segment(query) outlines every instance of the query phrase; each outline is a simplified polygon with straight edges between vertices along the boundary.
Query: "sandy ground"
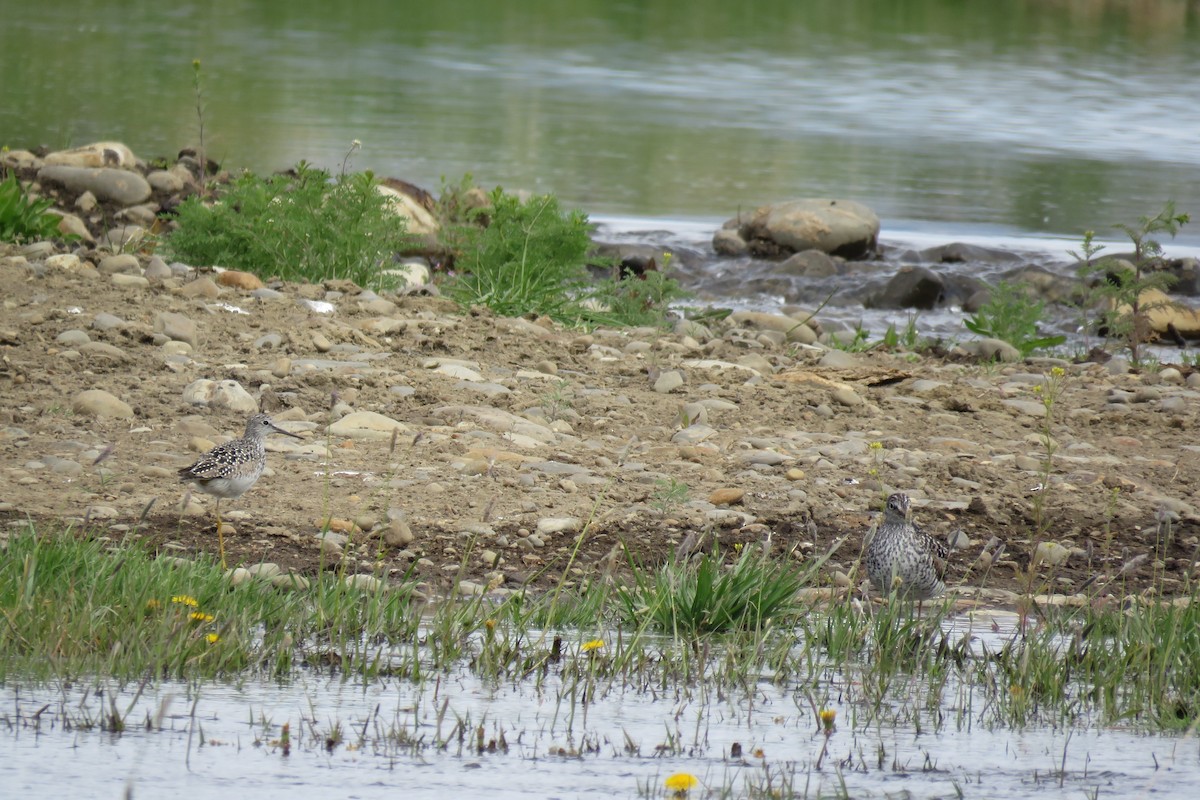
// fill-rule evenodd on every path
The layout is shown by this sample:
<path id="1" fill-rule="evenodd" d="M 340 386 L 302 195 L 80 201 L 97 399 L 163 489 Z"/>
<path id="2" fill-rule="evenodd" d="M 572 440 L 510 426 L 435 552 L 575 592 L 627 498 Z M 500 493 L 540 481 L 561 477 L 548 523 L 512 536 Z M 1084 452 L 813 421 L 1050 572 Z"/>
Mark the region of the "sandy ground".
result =
<path id="1" fill-rule="evenodd" d="M 186 402 L 184 390 L 198 380 L 235 381 L 302 441 L 273 437 L 267 474 L 242 498 L 221 505 L 233 527 L 226 542 L 231 563 L 271 562 L 306 575 L 339 565 L 395 581 L 410 573 L 437 594 L 466 579 L 465 592 L 547 585 L 664 562 L 690 533 L 714 532 L 723 545 L 768 541 L 772 550 L 801 564 L 845 540 L 821 570 L 821 584 L 834 592 L 857 590 L 862 539 L 888 490 L 909 491 L 918 523 L 965 546 L 952 557 L 949 582 L 965 597 L 983 586 L 994 603 L 1024 591 L 1093 597 L 1188 593 L 1197 573 L 1197 393 L 1186 369 L 1141 375 L 1051 361 L 1000 366 L 955 357 L 876 352 L 823 362 L 823 350 L 791 344 L 758 330 L 730 326 L 692 337 L 650 330 L 582 332 L 536 321 L 463 313 L 442 297 L 365 297 L 352 286 L 275 286 L 279 295 L 260 300 L 244 289 L 210 287 L 211 275 L 130 281 L 101 273 L 89 263 L 63 265 L 0 248 L 0 518 L 10 533 L 33 519 L 40 531 L 61 530 L 64 522 L 93 536 L 137 536 L 164 555 L 216 554 L 212 498 L 188 490 L 175 474 L 213 444 L 240 433 L 249 411 Z M 392 439 L 330 434 L 329 423 L 358 410 L 375 412 L 403 425 Z M 1044 481 L 1043 394 L 1034 389 L 1056 364 L 1065 370 L 1049 428 L 1056 450 Z M 102 389 L 129 404 L 133 417 L 93 416 L 76 401 L 88 389 Z M 161 312 L 182 314 L 197 328 L 188 346 L 162 335 Z M 675 370 L 684 381 L 671 391 L 655 391 L 656 381 Z M 341 534 L 322 547 L 317 534 L 330 517 Z M 329 299 L 332 313 L 314 311 L 305 300 Z M 102 312 L 120 318 L 112 328 L 94 326 Z M 1036 526 L 1038 497 L 1044 498 L 1043 531 Z"/>

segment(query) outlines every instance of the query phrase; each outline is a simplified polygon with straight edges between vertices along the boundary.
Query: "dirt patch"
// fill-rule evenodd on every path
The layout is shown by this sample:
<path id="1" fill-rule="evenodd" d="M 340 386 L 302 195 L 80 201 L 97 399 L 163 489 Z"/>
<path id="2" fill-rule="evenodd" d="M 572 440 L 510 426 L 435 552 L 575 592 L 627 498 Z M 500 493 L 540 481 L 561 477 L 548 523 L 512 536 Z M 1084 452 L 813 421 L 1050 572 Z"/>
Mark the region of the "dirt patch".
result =
<path id="1" fill-rule="evenodd" d="M 87 535 L 136 536 L 163 554 L 216 553 L 211 498 L 189 493 L 174 474 L 208 445 L 241 432 L 248 413 L 184 402 L 184 390 L 196 380 L 235 381 L 306 442 L 272 438 L 268 473 L 244 497 L 221 506 L 238 531 L 225 541 L 232 563 L 270 561 L 307 574 L 337 566 L 399 578 L 410 574 L 442 593 L 460 579 L 506 589 L 568 581 L 667 560 L 690 532 L 714 531 L 724 546 L 759 541 L 801 563 L 847 538 L 821 572 L 830 587 L 853 583 L 863 536 L 888 490 L 909 491 L 919 524 L 941 536 L 961 528 L 968 546 L 953 557 L 950 584 L 1006 591 L 1109 595 L 1190 593 L 1198 547 L 1196 398 L 1186 374 L 1111 374 L 1102 364 L 1067 365 L 1050 430 L 1056 447 L 1048 484 L 1043 479 L 1039 381 L 1057 362 L 996 366 L 876 352 L 839 369 L 819 365 L 822 351 L 783 343 L 760 331 L 731 328 L 693 337 L 650 330 L 580 332 L 534 321 L 462 313 L 441 297 L 375 297 L 350 286 L 278 286 L 264 298 L 230 286 L 211 291 L 192 274 L 130 282 L 97 272 L 89 255 L 69 269 L 0 249 L 0 394 L 0 517 L 10 531 L 32 519 L 45 531 L 55 522 L 86 522 Z M 329 436 L 328 425 L 348 411 L 375 411 L 408 427 L 392 440 Z M 100 388 L 130 404 L 133 418 L 93 417 L 73 409 L 77 393 Z M 194 347 L 171 342 L 155 327 L 161 312 L 180 313 L 197 324 Z M 337 548 L 322 551 L 316 534 L 329 517 L 359 524 Z M 684 383 L 669 394 L 654 390 L 655 381 L 675 369 Z M 741 490 L 740 501 L 716 507 L 706 501 L 718 489 Z M 1065 563 L 1030 568 L 1038 542 L 1055 543 L 1042 554 Z M 978 556 L 1004 548 L 986 570 Z M 330 301 L 332 313 L 313 310 L 313 299 Z M 96 326 L 99 313 L 118 317 L 117 324 Z M 1042 532 L 1036 526 L 1039 494 L 1044 500 Z"/>

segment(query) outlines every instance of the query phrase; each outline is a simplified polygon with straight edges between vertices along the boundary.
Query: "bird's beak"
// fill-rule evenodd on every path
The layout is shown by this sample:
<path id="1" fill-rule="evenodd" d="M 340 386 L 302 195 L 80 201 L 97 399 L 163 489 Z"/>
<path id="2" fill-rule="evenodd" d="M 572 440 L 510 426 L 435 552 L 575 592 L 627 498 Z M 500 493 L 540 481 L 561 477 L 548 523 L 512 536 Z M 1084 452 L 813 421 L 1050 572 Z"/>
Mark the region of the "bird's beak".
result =
<path id="1" fill-rule="evenodd" d="M 300 439 L 304 438 L 298 434 L 288 431 L 272 423 L 270 427 L 276 432 L 290 437 Z"/>

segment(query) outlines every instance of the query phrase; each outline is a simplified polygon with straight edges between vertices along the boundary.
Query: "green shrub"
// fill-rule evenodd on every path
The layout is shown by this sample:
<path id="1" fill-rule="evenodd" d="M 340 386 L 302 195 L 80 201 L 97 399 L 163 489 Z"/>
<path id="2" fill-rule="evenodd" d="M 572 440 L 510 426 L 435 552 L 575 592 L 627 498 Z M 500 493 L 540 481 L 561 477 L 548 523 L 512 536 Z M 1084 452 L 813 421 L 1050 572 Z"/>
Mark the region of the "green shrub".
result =
<path id="1" fill-rule="evenodd" d="M 583 314 L 578 302 L 587 284 L 586 256 L 590 246 L 587 217 L 580 211 L 562 212 L 555 197 L 551 195 L 535 196 L 524 202 L 498 187 L 490 195 L 490 207 L 468 213 L 473 218 L 486 213 L 490 223 L 483 227 L 474 225 L 454 226 L 448 233 L 451 245 L 458 253 L 455 265 L 457 275 L 446 287 L 448 294 L 464 306 L 483 305 L 504 316 L 545 315 L 566 322 L 576 323 Z"/>
<path id="2" fill-rule="evenodd" d="M 1039 337 L 1037 327 L 1044 310 L 1044 302 L 1031 296 L 1022 285 L 1001 281 L 991 291 L 989 299 L 978 312 L 964 323 L 969 330 L 981 336 L 1000 339 L 1012 345 L 1025 357 L 1036 350 L 1060 345 L 1066 341 L 1064 336 Z"/>
<path id="3" fill-rule="evenodd" d="M 12 174 L 0 184 L 0 241 L 19 242 L 37 240 L 61 236 L 58 228 L 60 217 L 47 211 L 53 204 L 49 199 L 31 199 L 18 182 L 16 175 Z"/>
<path id="4" fill-rule="evenodd" d="M 198 197 L 189 198 L 178 209 L 178 229 L 167 238 L 167 247 L 174 256 L 193 265 L 218 265 L 246 270 L 264 277 L 276 276 L 284 280 L 314 283 L 329 279 L 348 279 L 363 287 L 380 287 L 388 283 L 381 271 L 408 242 L 405 219 L 392 212 L 388 200 L 377 191 L 374 176 L 369 172 L 347 174 L 332 180 L 327 172 L 300 163 L 293 174 L 260 177 L 246 172 L 221 192 L 219 201 L 209 206 Z"/>

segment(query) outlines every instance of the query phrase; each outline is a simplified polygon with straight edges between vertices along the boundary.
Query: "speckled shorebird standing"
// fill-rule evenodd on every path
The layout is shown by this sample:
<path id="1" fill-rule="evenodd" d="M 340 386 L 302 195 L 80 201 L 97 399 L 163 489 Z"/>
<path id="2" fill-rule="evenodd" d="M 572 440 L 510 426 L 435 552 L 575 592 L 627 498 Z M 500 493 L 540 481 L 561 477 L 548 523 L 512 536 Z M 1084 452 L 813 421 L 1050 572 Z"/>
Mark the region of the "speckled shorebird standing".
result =
<path id="1" fill-rule="evenodd" d="M 216 511 L 220 558 L 223 569 L 226 565 L 220 514 L 220 503 L 222 499 L 236 499 L 249 490 L 260 477 L 266 465 L 264 442 L 266 436 L 272 433 L 278 433 L 296 438 L 303 438 L 277 426 L 268 415 L 259 413 L 248 419 L 243 437 L 226 442 L 215 447 L 190 466 L 178 471 L 181 481 L 192 484 L 201 491 L 217 498 Z"/>
<path id="2" fill-rule="evenodd" d="M 886 595 L 894 589 L 902 596 L 920 601 L 941 595 L 945 587 L 943 580 L 949 550 L 946 545 L 914 526 L 909 520 L 910 500 L 904 493 L 895 493 L 888 497 L 884 512 L 884 518 L 867 546 L 865 560 L 868 577 L 877 590 Z"/>

